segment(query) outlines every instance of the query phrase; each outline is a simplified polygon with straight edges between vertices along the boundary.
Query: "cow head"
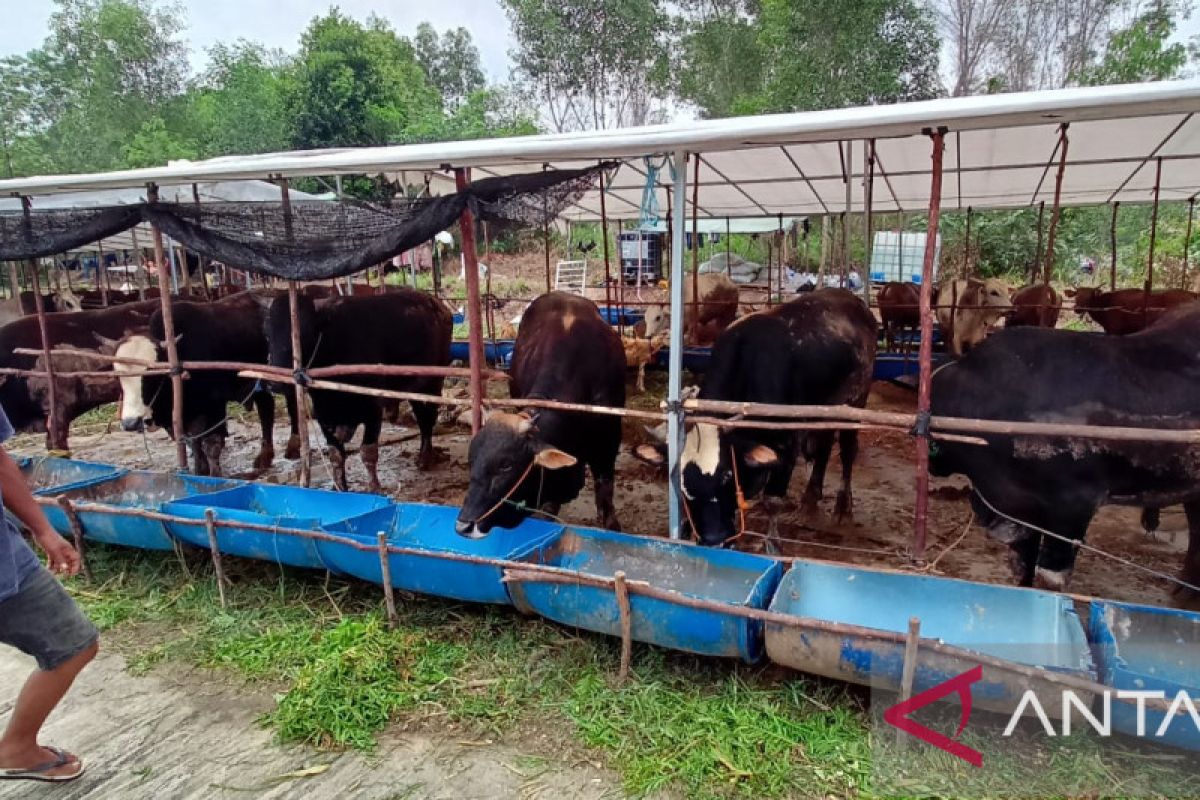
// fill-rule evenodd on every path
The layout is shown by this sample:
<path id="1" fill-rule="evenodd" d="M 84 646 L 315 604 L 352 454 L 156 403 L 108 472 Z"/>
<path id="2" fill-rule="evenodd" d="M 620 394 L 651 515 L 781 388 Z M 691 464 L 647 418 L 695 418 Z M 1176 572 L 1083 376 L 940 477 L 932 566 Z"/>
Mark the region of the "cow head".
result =
<path id="1" fill-rule="evenodd" d="M 982 281 L 979 294 L 979 305 L 986 307 L 985 312 L 990 318 L 992 308 L 1006 313 L 1012 306 L 1011 300 L 1012 288 L 1004 281 L 1000 279 L 990 278 Z"/>
<path id="2" fill-rule="evenodd" d="M 293 364 L 290 306 L 289 296 L 282 295 L 271 299 L 259 298 L 259 302 L 265 306 L 264 331 L 269 346 L 269 365 L 291 369 Z M 297 298 L 297 319 L 299 325 L 302 360 L 313 356 L 317 343 L 317 303 L 311 298 L 301 293 Z"/>
<path id="3" fill-rule="evenodd" d="M 655 305 L 647 307 L 643 320 L 644 324 L 640 323 L 639 335 L 645 338 L 652 338 L 657 334 L 668 329 L 670 317 L 666 307 Z"/>
<path id="4" fill-rule="evenodd" d="M 1077 287 L 1079 288 L 1067 289 L 1063 292 L 1066 297 L 1074 299 L 1074 306 L 1076 313 L 1083 315 L 1089 310 L 1097 308 L 1098 304 L 1099 298 L 1103 290 L 1098 287 Z"/>
<path id="5" fill-rule="evenodd" d="M 153 400 L 149 384 L 145 377 L 146 366 L 118 361 L 113 364 L 114 373 L 118 376 L 121 389 L 121 423 L 124 430 L 132 432 L 142 432 L 153 417 L 150 406 Z M 121 342 L 115 344 L 114 354 L 117 358 L 151 362 L 160 362 L 160 346 L 148 336 L 141 334 L 126 336 Z M 103 347 L 113 346 L 111 340 L 100 340 Z"/>
<path id="6" fill-rule="evenodd" d="M 765 485 L 770 469 L 779 464 L 779 455 L 772 448 L 754 442 L 736 433 L 722 433 L 717 426 L 706 423 L 687 425 L 680 460 L 680 488 L 688 519 L 698 543 L 709 546 L 721 546 L 738 534 L 738 488 L 745 499 L 754 496 Z M 643 461 L 658 466 L 665 464 L 664 446 L 644 444 L 635 449 L 634 454 Z"/>
<path id="7" fill-rule="evenodd" d="M 55 310 L 59 312 L 69 312 L 74 313 L 82 310 L 82 300 L 69 288 L 59 290 L 55 296 Z"/>
<path id="8" fill-rule="evenodd" d="M 526 415 L 498 412 L 490 415 L 482 428 L 472 441 L 469 448 L 470 480 L 467 494 L 456 522 L 456 532 L 469 538 L 481 538 L 495 526 L 514 528 L 534 510 L 539 490 L 538 468 L 556 470 L 575 466 L 578 462 L 573 456 L 550 445 L 541 439 L 534 419 Z"/>

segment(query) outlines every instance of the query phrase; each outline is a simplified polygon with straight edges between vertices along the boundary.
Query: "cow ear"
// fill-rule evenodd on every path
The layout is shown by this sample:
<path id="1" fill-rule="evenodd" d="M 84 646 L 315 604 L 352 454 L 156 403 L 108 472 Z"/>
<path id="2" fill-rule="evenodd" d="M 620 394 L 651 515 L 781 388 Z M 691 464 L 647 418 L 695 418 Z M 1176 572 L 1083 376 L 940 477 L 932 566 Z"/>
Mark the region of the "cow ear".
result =
<path id="1" fill-rule="evenodd" d="M 660 467 L 665 465 L 666 459 L 662 448 L 651 444 L 641 444 L 633 449 L 633 454 L 638 460 L 656 467 Z"/>
<path id="2" fill-rule="evenodd" d="M 779 463 L 779 458 L 777 453 L 772 449 L 764 445 L 757 445 L 744 454 L 742 458 L 745 464 L 749 466 L 760 467 L 766 467 L 773 466 Z"/>
<path id="3" fill-rule="evenodd" d="M 534 463 L 546 469 L 555 470 L 573 466 L 577 463 L 577 459 L 564 451 L 551 447 L 547 447 L 540 450 L 534 457 Z"/>

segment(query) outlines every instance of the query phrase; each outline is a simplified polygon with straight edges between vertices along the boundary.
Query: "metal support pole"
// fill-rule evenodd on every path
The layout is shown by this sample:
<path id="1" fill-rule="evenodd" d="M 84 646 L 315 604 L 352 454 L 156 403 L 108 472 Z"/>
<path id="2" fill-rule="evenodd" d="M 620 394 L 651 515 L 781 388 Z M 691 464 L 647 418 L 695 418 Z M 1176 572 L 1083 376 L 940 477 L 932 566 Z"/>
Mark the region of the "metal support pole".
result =
<path id="1" fill-rule="evenodd" d="M 848 279 L 850 252 L 849 247 L 849 232 L 848 221 L 852 204 L 853 164 L 853 149 L 852 142 L 847 141 L 845 148 L 845 207 L 842 217 L 842 228 L 841 232 L 842 248 L 841 283 L 842 288 L 848 288 Z"/>
<path id="2" fill-rule="evenodd" d="M 470 392 L 472 401 L 471 412 L 472 434 L 477 434 L 482 426 L 482 402 L 484 391 L 482 373 L 484 358 L 480 301 L 478 264 L 476 252 L 474 214 L 469 202 L 461 214 L 459 223 L 462 246 L 466 286 L 466 305 L 469 341 Z M 455 168 L 456 191 L 465 192 L 471 180 L 466 168 Z M 548 259 L 548 237 L 546 241 Z"/>
<path id="3" fill-rule="evenodd" d="M 63 422 L 58 415 L 57 391 L 54 366 L 51 353 L 51 345 L 45 313 L 44 302 L 40 286 L 38 265 L 36 258 L 31 258 L 28 262 L 32 277 L 32 288 L 46 374 L 49 406 L 46 423 L 47 427 L 47 450 L 52 451 L 66 448 L 67 432 L 61 429 Z M 32 239 L 31 207 L 29 198 L 22 196 L 21 203 L 27 238 Z M 20 306 L 19 295 L 16 303 Z"/>
<path id="4" fill-rule="evenodd" d="M 160 303 L 166 350 L 171 373 L 172 393 L 172 426 L 175 442 L 178 466 L 182 470 L 187 470 L 187 457 L 183 417 L 183 373 L 181 369 L 176 340 L 171 296 L 167 290 L 166 268 L 162 233 L 157 226 L 152 226 L 152 231 L 156 270 L 160 293 Z M 152 183 L 147 186 L 147 201 L 152 204 L 158 203 L 158 187 Z"/>
<path id="5" fill-rule="evenodd" d="M 170 267 L 170 275 L 171 281 L 170 292 L 175 295 L 179 295 L 179 281 L 178 266 L 175 253 L 175 243 L 168 236 L 166 239 L 166 249 L 167 257 Z"/>
<path id="6" fill-rule="evenodd" d="M 1150 294 L 1153 289 L 1154 265 L 1160 193 L 1162 166 L 1162 158 L 1158 157 L 1156 161 L 1156 174 L 1153 192 L 1153 199 L 1150 234 L 1149 238 L 1147 268 L 1144 295 L 1144 307 L 1148 307 Z"/>
<path id="7" fill-rule="evenodd" d="M 613 322 L 612 288 L 610 259 L 610 252 L 607 223 L 606 202 L 605 194 L 607 189 L 604 171 L 601 170 L 599 178 L 601 225 L 602 251 L 604 261 L 605 277 L 605 294 L 606 312 L 609 322 Z M 623 336 L 623 308 L 621 314 L 616 321 L 619 333 Z"/>
<path id="8" fill-rule="evenodd" d="M 685 331 L 685 335 L 689 335 L 693 342 L 696 341 L 700 317 L 700 302 L 698 281 L 699 275 L 698 205 L 699 193 L 700 169 L 701 160 L 697 155 L 694 165 L 692 193 L 692 239 L 691 243 L 692 253 L 692 322 L 691 331 Z M 681 267 L 680 276 L 682 280 L 685 274 Z"/>
<path id="9" fill-rule="evenodd" d="M 1045 204 L 1045 200 L 1039 202 L 1037 225 L 1037 242 L 1029 281 L 1031 284 L 1036 282 L 1041 273 L 1043 252 L 1042 254 L 1044 226 L 1043 228 Z"/>
<path id="10" fill-rule="evenodd" d="M 1181 288 L 1187 290 L 1189 285 L 1188 279 L 1190 248 L 1194 214 L 1194 209 L 1196 197 L 1192 196 L 1188 201 L 1188 217 L 1186 227 L 1183 254 L 1183 259 L 1181 281 Z"/>
<path id="11" fill-rule="evenodd" d="M 96 279 L 101 296 L 102 307 L 108 307 L 108 275 L 104 257 L 103 238 L 97 242 L 98 251 Z"/>
<path id="12" fill-rule="evenodd" d="M 726 264 L 727 276 L 731 276 L 731 222 L 728 216 L 725 219 L 725 230 L 726 240 L 725 244 L 726 258 Z"/>
<path id="13" fill-rule="evenodd" d="M 284 388 L 295 392 L 296 423 L 299 434 L 300 462 L 300 484 L 306 487 L 311 484 L 311 457 L 309 437 L 308 402 L 308 390 L 298 379 L 293 385 Z M 301 350 L 301 341 L 298 305 L 298 288 L 296 280 L 288 280 L 290 338 L 292 354 L 292 365 L 294 377 L 300 376 L 305 366 L 304 355 Z M 288 179 L 280 177 L 279 182 L 286 239 L 290 242 L 293 238 L 293 222 Z"/>
<path id="14" fill-rule="evenodd" d="M 971 232 L 973 213 L 973 208 L 968 206 L 966 214 L 966 219 L 965 234 L 963 256 L 963 277 L 969 279 L 972 273 L 971 266 Z"/>
<path id="15" fill-rule="evenodd" d="M 873 182 L 876 157 L 875 152 L 875 141 L 873 138 L 865 142 L 866 154 L 865 158 L 867 167 L 864 182 L 864 224 L 865 246 L 865 260 L 863 280 L 863 299 L 867 306 L 871 307 L 871 269 L 873 250 Z M 804 245 L 807 256 L 807 238 Z"/>
<path id="16" fill-rule="evenodd" d="M 1047 246 L 1044 267 L 1042 275 L 1043 285 L 1049 286 L 1054 268 L 1054 251 L 1057 228 L 1061 213 L 1061 193 L 1069 142 L 1067 134 L 1069 123 L 1063 123 L 1060 128 L 1059 162 L 1056 175 L 1053 205 L 1047 236 Z"/>
<path id="17" fill-rule="evenodd" d="M 138 242 L 137 227 L 136 224 L 131 230 L 131 238 L 135 253 L 135 267 L 137 271 L 138 278 L 137 289 L 139 297 L 139 301 L 145 301 L 146 279 L 146 273 L 144 265 L 144 254 Z"/>
<path id="18" fill-rule="evenodd" d="M 927 527 L 929 477 L 928 468 L 929 455 L 928 422 L 930 413 L 932 342 L 932 284 L 936 242 L 940 212 L 945 130 L 940 128 L 930 134 L 932 143 L 931 183 L 926 241 L 922 269 L 922 281 L 920 289 L 920 323 L 919 370 L 916 439 L 916 494 L 914 524 L 913 559 L 919 564 L 924 564 Z"/>
<path id="19" fill-rule="evenodd" d="M 1111 259 L 1110 264 L 1110 291 L 1115 291 L 1117 278 L 1117 243 L 1116 228 L 1120 201 L 1116 201 L 1113 205 L 1110 232 Z"/>
<path id="20" fill-rule="evenodd" d="M 553 290 L 553 286 L 551 272 L 551 250 L 549 228 L 549 217 L 547 200 L 545 192 L 543 192 L 543 234 L 544 254 L 545 288 L 547 293 Z M 473 228 L 472 230 L 472 236 L 474 236 Z"/>
<path id="21" fill-rule="evenodd" d="M 21 291 L 20 268 L 16 261 L 8 261 L 8 268 L 11 297 L 14 299 L 16 311 L 19 315 L 23 315 L 22 307 L 19 301 Z"/>
<path id="22" fill-rule="evenodd" d="M 683 281 L 679 267 L 682 263 L 684 246 L 687 152 L 681 149 L 674 152 L 674 187 L 672 212 L 672 279 L 669 284 L 670 291 L 669 374 L 667 399 L 668 413 L 668 495 L 669 537 L 676 540 L 681 538 L 680 458 L 683 435 L 683 413 L 681 405 L 682 381 L 683 321 Z"/>
<path id="23" fill-rule="evenodd" d="M 214 299 L 209 290 L 207 278 L 207 268 L 212 265 L 204 256 L 197 252 L 197 257 L 200 275 L 201 290 L 202 294 L 206 301 L 210 301 Z M 197 183 L 192 182 L 192 192 L 194 204 L 196 208 L 198 218 L 200 217 L 201 209 L 201 202 Z M 186 257 L 184 263 L 186 272 Z"/>

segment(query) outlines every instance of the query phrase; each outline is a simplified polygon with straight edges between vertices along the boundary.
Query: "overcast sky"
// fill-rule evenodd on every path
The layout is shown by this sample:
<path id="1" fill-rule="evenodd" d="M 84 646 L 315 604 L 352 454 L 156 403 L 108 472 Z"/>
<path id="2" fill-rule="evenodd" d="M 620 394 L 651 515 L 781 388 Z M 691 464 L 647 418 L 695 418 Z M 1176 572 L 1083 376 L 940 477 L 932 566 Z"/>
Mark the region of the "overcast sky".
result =
<path id="1" fill-rule="evenodd" d="M 297 49 L 300 35 L 314 16 L 322 15 L 334 4 L 344 13 L 362 21 L 372 12 L 389 21 L 401 35 L 411 35 L 421 21 L 428 21 L 440 31 L 459 26 L 469 29 L 480 52 L 483 68 L 492 81 L 507 80 L 509 72 L 508 51 L 513 45 L 506 16 L 496 0 L 335 0 L 180 0 L 185 14 L 182 37 L 190 46 L 189 58 L 194 68 L 201 69 L 206 61 L 205 50 L 216 42 L 246 38 L 291 52 Z M 5 0 L 4 24 L 0 26 L 0 55 L 21 54 L 40 45 L 46 36 L 48 21 L 53 5 L 49 0 Z"/>

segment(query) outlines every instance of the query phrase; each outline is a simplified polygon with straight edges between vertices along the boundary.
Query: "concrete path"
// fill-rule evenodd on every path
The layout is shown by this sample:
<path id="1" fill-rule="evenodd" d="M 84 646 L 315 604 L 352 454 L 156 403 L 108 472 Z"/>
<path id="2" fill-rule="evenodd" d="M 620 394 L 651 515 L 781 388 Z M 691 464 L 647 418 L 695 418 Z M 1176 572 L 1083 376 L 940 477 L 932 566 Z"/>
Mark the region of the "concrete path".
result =
<path id="1" fill-rule="evenodd" d="M 55 786 L 28 782 L 0 783 L 0 800 L 148 799 L 159 800 L 277 798 L 393 800 L 516 798 L 523 800 L 620 797 L 619 780 L 588 765 L 568 766 L 527 758 L 514 748 L 485 742 L 469 743 L 422 734 L 387 737 L 370 759 L 355 753 L 318 752 L 306 747 L 280 747 L 254 720 L 271 705 L 270 697 L 224 686 L 199 674 L 187 681 L 162 675 L 136 677 L 126 673 L 122 657 L 103 653 L 82 675 L 70 695 L 50 719 L 44 741 L 75 751 L 88 765 L 88 772 L 75 783 Z M 0 721 L 5 721 L 17 691 L 34 663 L 12 649 L 0 646 Z"/>

